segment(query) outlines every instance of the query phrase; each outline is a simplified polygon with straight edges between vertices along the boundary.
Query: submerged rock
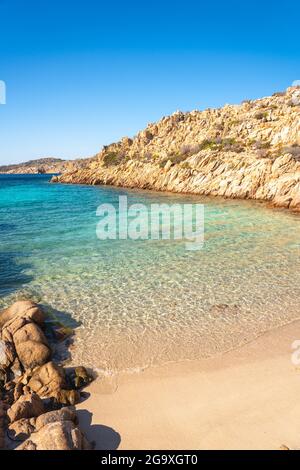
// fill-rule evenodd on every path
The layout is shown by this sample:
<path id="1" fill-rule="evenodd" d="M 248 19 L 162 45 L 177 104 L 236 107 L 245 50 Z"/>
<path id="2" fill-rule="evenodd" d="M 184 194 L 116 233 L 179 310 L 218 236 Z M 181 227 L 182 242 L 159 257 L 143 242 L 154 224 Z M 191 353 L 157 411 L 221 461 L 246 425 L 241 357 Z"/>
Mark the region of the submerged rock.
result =
<path id="1" fill-rule="evenodd" d="M 55 340 L 60 342 L 64 341 L 68 338 L 74 334 L 74 330 L 72 328 L 65 326 L 60 326 L 58 327 L 53 329 L 53 334 L 55 338 Z"/>
<path id="2" fill-rule="evenodd" d="M 212 317 L 224 316 L 228 316 L 233 317 L 231 316 L 236 316 L 241 312 L 240 308 L 236 305 L 221 304 L 218 304 L 214 305 L 210 308 L 209 313 Z"/>

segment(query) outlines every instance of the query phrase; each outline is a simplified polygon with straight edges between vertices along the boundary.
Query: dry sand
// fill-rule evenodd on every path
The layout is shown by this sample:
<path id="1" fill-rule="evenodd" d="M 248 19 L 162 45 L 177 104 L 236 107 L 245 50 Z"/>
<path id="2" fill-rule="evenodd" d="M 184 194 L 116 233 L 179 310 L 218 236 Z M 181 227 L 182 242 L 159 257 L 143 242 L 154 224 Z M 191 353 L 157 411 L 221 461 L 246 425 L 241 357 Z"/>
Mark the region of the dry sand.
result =
<path id="1" fill-rule="evenodd" d="M 193 362 L 176 363 L 150 369 L 142 373 L 95 381 L 86 391 L 91 395 L 77 406 L 81 424 L 90 439 L 95 441 L 97 449 L 220 449 L 278 449 L 283 444 L 295 449 L 300 448 L 300 369 L 291 362 L 292 344 L 296 339 L 300 339 L 300 320 L 269 332 L 252 342 L 238 349 L 214 358 Z"/>

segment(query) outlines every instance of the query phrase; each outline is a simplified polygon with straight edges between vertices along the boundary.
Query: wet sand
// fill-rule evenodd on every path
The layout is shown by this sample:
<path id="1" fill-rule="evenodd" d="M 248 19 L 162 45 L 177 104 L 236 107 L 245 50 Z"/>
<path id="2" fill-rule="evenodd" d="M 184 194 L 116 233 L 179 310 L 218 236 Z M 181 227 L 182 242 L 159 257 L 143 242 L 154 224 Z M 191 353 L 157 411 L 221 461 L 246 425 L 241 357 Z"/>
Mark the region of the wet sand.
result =
<path id="1" fill-rule="evenodd" d="M 175 363 L 149 369 L 139 374 L 125 375 L 117 377 L 100 378 L 87 389 L 89 397 L 76 407 L 79 411 L 80 423 L 90 440 L 95 441 L 97 449 L 279 449 L 282 444 L 294 449 L 300 448 L 300 366 L 294 365 L 291 358 L 293 352 L 292 343 L 300 337 L 300 320 L 264 334 L 252 342 L 240 348 L 217 357 L 198 361 Z"/>

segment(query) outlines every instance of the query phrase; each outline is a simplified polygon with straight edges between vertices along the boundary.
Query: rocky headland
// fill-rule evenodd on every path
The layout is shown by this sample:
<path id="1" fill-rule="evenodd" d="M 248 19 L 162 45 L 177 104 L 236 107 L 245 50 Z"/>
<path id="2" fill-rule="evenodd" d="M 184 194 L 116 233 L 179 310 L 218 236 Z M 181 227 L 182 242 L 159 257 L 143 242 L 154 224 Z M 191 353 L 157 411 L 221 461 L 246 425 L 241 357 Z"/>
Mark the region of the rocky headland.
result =
<path id="1" fill-rule="evenodd" d="M 0 313 L 0 449 L 31 450 L 78 450 L 92 449 L 91 445 L 87 440 L 78 425 L 78 418 L 74 407 L 81 399 L 81 389 L 92 381 L 92 375 L 83 367 L 65 368 L 58 362 L 53 360 L 53 350 L 56 344 L 67 339 L 69 332 L 65 329 L 45 322 L 45 314 L 40 306 L 30 301 L 19 301 Z"/>
<path id="2" fill-rule="evenodd" d="M 248 100 L 239 105 L 227 105 L 218 109 L 207 109 L 203 111 L 177 112 L 154 123 L 150 124 L 133 138 L 126 137 L 117 142 L 103 148 L 101 152 L 92 159 L 83 161 L 80 168 L 71 163 L 68 169 L 59 176 L 53 177 L 52 182 L 114 185 L 117 186 L 165 191 L 268 201 L 276 206 L 300 211 L 300 87 L 290 87 L 286 91 L 276 93 L 272 96 L 256 100 Z"/>
<path id="3" fill-rule="evenodd" d="M 0 174 L 49 174 L 66 172 L 70 170 L 75 168 L 80 169 L 82 165 L 86 165 L 88 159 L 79 159 L 70 161 L 57 158 L 39 158 L 41 159 L 31 160 L 23 163 L 17 164 L 8 165 L 0 166 Z"/>

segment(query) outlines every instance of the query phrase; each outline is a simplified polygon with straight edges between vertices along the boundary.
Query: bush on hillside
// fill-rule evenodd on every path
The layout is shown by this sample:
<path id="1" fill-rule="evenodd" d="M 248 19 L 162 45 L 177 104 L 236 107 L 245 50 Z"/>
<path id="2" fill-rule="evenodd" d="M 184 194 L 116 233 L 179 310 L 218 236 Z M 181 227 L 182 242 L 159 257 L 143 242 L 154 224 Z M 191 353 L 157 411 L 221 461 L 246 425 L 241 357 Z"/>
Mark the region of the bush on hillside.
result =
<path id="1" fill-rule="evenodd" d="M 292 146 L 288 146 L 283 148 L 284 153 L 288 153 L 292 155 L 296 160 L 300 159 L 300 146 L 297 144 L 293 144 Z"/>

